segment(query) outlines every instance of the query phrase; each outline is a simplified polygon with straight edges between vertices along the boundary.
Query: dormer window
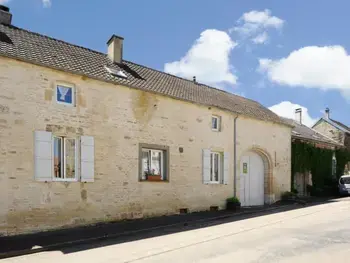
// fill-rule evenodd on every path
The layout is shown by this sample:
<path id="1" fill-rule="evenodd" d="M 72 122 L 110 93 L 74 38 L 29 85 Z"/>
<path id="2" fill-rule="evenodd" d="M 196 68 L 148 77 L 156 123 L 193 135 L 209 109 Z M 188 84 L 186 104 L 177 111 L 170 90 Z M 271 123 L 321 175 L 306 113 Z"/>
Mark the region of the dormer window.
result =
<path id="1" fill-rule="evenodd" d="M 127 79 L 127 75 L 121 70 L 116 69 L 105 66 L 105 68 L 107 71 L 107 72 L 116 77 L 121 78 Z"/>
<path id="2" fill-rule="evenodd" d="M 56 90 L 55 94 L 56 100 L 57 103 L 62 104 L 73 106 L 75 106 L 75 90 L 74 86 L 65 84 L 57 84 L 56 86 Z"/>

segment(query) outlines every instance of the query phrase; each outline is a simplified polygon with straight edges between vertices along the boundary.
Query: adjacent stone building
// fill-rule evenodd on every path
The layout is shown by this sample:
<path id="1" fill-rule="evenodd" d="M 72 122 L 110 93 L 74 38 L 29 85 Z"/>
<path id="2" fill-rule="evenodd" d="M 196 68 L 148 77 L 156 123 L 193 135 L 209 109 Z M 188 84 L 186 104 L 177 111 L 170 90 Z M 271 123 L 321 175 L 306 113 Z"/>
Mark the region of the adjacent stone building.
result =
<path id="1" fill-rule="evenodd" d="M 340 122 L 335 120 L 330 117 L 330 109 L 327 108 L 325 111 L 325 115 L 321 118 L 314 124 L 312 128 L 343 145 L 348 149 L 350 150 L 350 127 Z"/>
<path id="2" fill-rule="evenodd" d="M 292 142 L 298 142 L 307 143 L 312 145 L 318 148 L 327 149 L 333 150 L 335 152 L 336 149 L 343 148 L 343 145 L 332 139 L 307 126 L 303 124 L 302 119 L 302 115 L 303 113 L 301 108 L 295 110 L 295 120 L 284 118 L 285 121 L 294 126 L 292 133 Z M 293 176 L 294 180 L 293 185 L 298 192 L 298 194 L 302 196 L 307 195 L 307 185 L 312 185 L 312 175 L 310 171 L 303 173 L 295 173 Z M 334 176 L 336 169 L 336 159 L 335 153 L 333 159 L 333 163 L 329 165 L 333 165 L 333 170 Z"/>
<path id="3" fill-rule="evenodd" d="M 320 118 L 314 125 L 315 126 L 311 127 L 320 133 L 336 141 L 342 145 L 348 150 L 350 150 L 350 127 L 340 122 L 335 120 L 330 117 L 330 110 L 328 107 L 325 111 L 324 117 Z M 344 173 L 347 174 L 349 173 L 350 161 L 345 167 Z"/>
<path id="4" fill-rule="evenodd" d="M 225 199 L 234 195 L 238 196 L 244 205 L 260 205 L 278 200 L 282 192 L 290 190 L 291 156 L 291 126 L 259 103 L 194 81 L 179 78 L 123 59 L 123 38 L 114 36 L 108 41 L 107 54 L 94 51 L 22 29 L 11 24 L 11 14 L 7 8 L 0 6 L 0 235 L 11 235 L 108 221 L 174 214 L 185 208 L 190 212 L 209 209 L 212 205 L 224 209 Z"/>

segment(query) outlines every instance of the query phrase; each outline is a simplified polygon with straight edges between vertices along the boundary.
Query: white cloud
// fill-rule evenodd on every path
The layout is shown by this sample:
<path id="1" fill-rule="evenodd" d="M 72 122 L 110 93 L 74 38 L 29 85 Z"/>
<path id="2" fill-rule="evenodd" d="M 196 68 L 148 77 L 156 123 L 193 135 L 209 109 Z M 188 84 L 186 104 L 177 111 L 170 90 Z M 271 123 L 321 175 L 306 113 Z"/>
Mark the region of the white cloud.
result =
<path id="1" fill-rule="evenodd" d="M 196 76 L 198 82 L 209 84 L 220 88 L 224 84 L 229 84 L 234 85 L 237 81 L 237 77 L 232 72 L 232 67 L 229 59 L 231 51 L 237 45 L 226 32 L 213 29 L 204 30 L 183 58 L 178 61 L 165 64 L 164 69 L 165 72 L 186 78 L 191 79 Z"/>
<path id="2" fill-rule="evenodd" d="M 255 44 L 260 44 L 265 43 L 268 38 L 267 30 L 272 29 L 280 29 L 284 26 L 285 21 L 280 18 L 271 15 L 271 11 L 267 9 L 263 10 L 265 11 L 260 11 L 254 10 L 243 14 L 241 18 L 238 21 L 238 26 L 234 27 L 229 30 L 230 33 L 237 32 L 246 38 L 250 38 Z"/>
<path id="3" fill-rule="evenodd" d="M 46 9 L 47 8 L 51 7 L 52 3 L 51 4 L 51 0 L 42 0 L 43 5 Z"/>
<path id="4" fill-rule="evenodd" d="M 47 8 L 51 7 L 52 3 L 51 0 L 42 0 L 42 3 L 45 8 Z M 11 1 L 9 0 L 0 0 L 0 4 L 6 4 Z"/>
<path id="5" fill-rule="evenodd" d="M 288 101 L 284 101 L 280 103 L 273 106 L 269 107 L 269 109 L 278 115 L 282 117 L 283 117 L 291 119 L 295 119 L 295 110 L 301 107 L 302 111 L 302 123 L 307 126 L 312 127 L 318 119 L 315 119 L 310 116 L 307 108 L 297 104 L 293 104 L 293 103 Z"/>
<path id="6" fill-rule="evenodd" d="M 256 44 L 262 44 L 266 43 L 268 39 L 268 35 L 266 31 L 253 38 L 252 41 Z"/>
<path id="7" fill-rule="evenodd" d="M 350 96 L 350 76 L 349 72 L 350 66 L 350 57 L 342 46 L 328 46 L 324 47 L 312 46 L 308 46 L 292 52 L 288 57 L 276 60 L 266 59 L 259 59 L 259 70 L 266 73 L 269 80 L 276 83 L 293 87 L 298 86 L 309 88 L 317 88 L 325 90 L 330 89 L 335 89 L 340 91 L 346 97 Z"/>

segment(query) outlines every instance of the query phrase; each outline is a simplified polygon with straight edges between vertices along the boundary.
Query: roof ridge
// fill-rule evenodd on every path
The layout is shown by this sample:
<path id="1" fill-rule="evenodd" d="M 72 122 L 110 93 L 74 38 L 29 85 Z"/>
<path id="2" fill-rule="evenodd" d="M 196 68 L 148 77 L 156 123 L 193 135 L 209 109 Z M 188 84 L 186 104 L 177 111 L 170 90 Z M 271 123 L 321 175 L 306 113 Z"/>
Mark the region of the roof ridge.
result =
<path id="1" fill-rule="evenodd" d="M 49 39 L 55 41 L 68 45 L 79 48 L 95 53 L 107 56 L 106 53 L 105 53 L 98 51 L 85 47 L 65 41 L 59 39 L 46 35 L 35 32 L 25 29 L 12 25 L 8 25 L 0 24 L 6 27 L 12 28 L 14 29 L 23 31 L 31 34 Z"/>

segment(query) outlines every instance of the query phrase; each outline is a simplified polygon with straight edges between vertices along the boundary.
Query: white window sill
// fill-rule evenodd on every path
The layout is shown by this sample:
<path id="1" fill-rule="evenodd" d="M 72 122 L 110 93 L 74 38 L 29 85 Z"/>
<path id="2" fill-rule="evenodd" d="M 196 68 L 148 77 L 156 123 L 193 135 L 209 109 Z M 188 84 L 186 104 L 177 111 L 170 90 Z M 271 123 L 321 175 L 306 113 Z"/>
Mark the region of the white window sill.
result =
<path id="1" fill-rule="evenodd" d="M 56 178 L 51 181 L 55 182 L 78 182 L 78 179 L 56 179 Z"/>
<path id="2" fill-rule="evenodd" d="M 219 182 L 209 182 L 206 184 L 210 184 L 217 185 L 222 183 Z"/>
<path id="3" fill-rule="evenodd" d="M 56 100 L 56 102 L 57 104 L 66 106 L 71 107 L 75 107 L 74 103 L 69 103 L 61 102 Z"/>

